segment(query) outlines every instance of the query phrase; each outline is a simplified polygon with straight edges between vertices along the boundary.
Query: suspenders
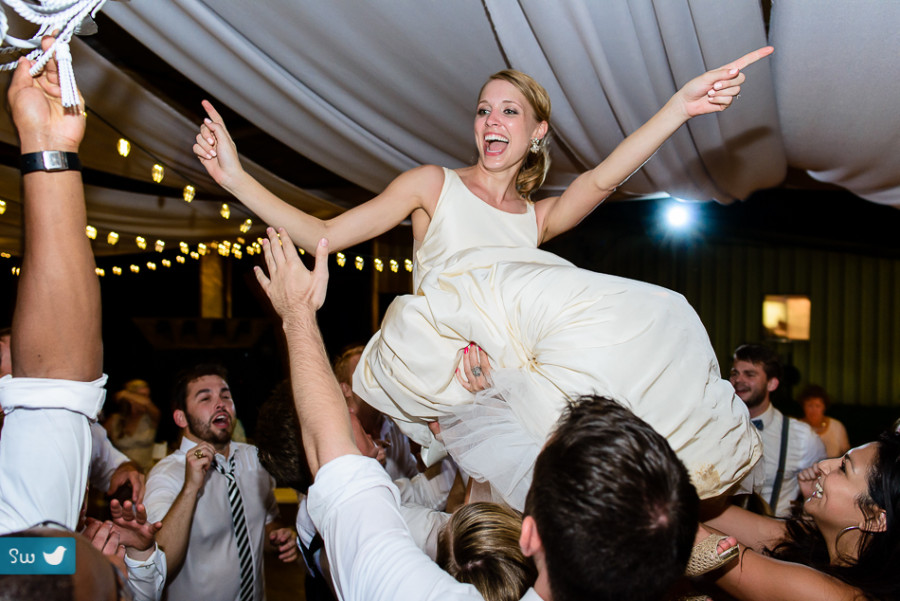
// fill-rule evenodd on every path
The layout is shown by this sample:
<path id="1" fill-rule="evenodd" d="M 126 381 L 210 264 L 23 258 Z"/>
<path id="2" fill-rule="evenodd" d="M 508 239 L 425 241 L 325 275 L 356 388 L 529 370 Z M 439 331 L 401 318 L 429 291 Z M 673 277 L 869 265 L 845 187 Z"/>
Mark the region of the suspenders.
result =
<path id="1" fill-rule="evenodd" d="M 775 514 L 777 502 L 779 498 L 783 480 L 788 446 L 789 432 L 789 417 L 782 415 L 782 422 L 781 441 L 779 461 L 777 472 L 774 480 L 772 493 L 769 502 L 770 508 Z"/>

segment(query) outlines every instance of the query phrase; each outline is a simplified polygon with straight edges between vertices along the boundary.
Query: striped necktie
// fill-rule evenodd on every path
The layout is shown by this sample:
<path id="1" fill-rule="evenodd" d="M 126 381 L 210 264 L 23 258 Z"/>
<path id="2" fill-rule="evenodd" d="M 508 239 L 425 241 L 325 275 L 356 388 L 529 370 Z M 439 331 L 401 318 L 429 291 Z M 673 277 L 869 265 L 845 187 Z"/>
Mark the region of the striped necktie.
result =
<path id="1" fill-rule="evenodd" d="M 250 541 L 240 492 L 234 474 L 234 451 L 228 460 L 228 471 L 218 461 L 214 464 L 217 471 L 225 476 L 228 486 L 228 494 L 234 530 L 238 551 L 240 574 L 240 592 L 237 600 L 242 601 L 251 601 L 254 597 L 254 585 L 253 562 L 250 545 Z"/>

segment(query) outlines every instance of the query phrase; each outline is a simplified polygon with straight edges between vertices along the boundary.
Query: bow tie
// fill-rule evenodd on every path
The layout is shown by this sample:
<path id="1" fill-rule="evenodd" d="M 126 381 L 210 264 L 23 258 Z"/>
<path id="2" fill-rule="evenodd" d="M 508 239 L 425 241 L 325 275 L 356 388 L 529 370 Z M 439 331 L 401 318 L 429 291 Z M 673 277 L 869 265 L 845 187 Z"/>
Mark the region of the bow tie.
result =
<path id="1" fill-rule="evenodd" d="M 761 418 L 757 418 L 755 419 L 751 419 L 752 424 L 760 431 L 764 430 L 764 425 L 762 420 Z"/>

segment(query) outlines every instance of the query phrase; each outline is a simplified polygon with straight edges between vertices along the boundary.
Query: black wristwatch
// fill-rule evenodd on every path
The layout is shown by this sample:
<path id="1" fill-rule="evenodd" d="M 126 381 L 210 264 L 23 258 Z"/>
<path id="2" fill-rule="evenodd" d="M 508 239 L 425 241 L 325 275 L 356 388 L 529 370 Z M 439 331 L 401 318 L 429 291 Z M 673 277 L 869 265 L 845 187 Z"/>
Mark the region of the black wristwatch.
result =
<path id="1" fill-rule="evenodd" d="M 20 157 L 20 170 L 23 175 L 37 171 L 54 172 L 72 170 L 80 171 L 82 167 L 77 153 L 51 150 L 52 151 L 45 151 L 22 154 Z"/>

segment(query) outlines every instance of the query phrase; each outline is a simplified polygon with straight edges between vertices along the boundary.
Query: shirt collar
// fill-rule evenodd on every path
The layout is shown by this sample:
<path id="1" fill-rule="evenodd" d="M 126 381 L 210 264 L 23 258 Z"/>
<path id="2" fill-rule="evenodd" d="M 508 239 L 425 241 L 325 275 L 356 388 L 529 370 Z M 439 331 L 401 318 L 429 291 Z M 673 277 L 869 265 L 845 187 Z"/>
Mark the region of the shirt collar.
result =
<path id="1" fill-rule="evenodd" d="M 198 444 L 198 443 L 192 440 L 185 436 L 182 436 L 181 443 L 179 450 L 186 454 Z M 229 443 L 229 455 L 233 454 L 237 452 L 237 445 Z M 218 452 L 217 455 L 221 455 Z"/>
<path id="2" fill-rule="evenodd" d="M 759 415 L 753 419 L 758 419 L 762 420 L 764 428 L 769 428 L 772 424 L 775 419 L 775 413 L 774 406 L 770 403 L 767 409 L 763 413 Z"/>

